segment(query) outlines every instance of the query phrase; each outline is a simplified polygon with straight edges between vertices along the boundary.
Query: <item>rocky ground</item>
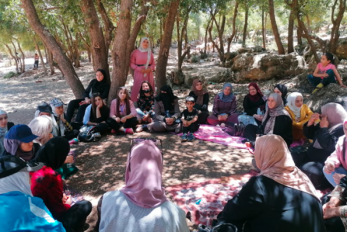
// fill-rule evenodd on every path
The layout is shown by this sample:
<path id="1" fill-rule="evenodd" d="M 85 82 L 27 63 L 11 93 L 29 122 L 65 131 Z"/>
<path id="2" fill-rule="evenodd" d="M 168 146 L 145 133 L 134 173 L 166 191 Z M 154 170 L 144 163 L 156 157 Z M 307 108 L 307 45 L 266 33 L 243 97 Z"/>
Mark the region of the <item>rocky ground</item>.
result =
<path id="1" fill-rule="evenodd" d="M 161 139 L 163 143 L 164 166 L 163 175 L 163 184 L 166 186 L 194 181 L 203 181 L 208 179 L 246 173 L 249 169 L 252 156 L 248 151 L 236 149 L 213 143 L 196 140 L 192 143 L 182 144 L 179 137 L 173 134 L 152 134 L 144 132 L 128 136 L 119 136 L 109 135 L 94 143 L 81 143 L 73 146 L 78 155 L 76 164 L 80 171 L 66 182 L 70 188 L 81 192 L 95 206 L 100 196 L 107 191 L 117 189 L 124 185 L 124 176 L 126 160 L 132 138 L 141 137 L 153 137 Z M 16 124 L 21 123 L 28 124 L 34 116 L 36 106 L 43 101 L 48 101 L 55 97 L 59 97 L 66 103 L 75 98 L 72 92 L 59 72 L 52 76 L 44 76 L 42 70 L 30 70 L 20 76 L 7 79 L 1 78 L 5 73 L 0 71 L 0 108 L 6 110 L 9 114 L 9 120 Z M 231 68 L 219 67 L 217 55 L 215 54 L 207 59 L 196 63 L 184 63 L 183 71 L 188 82 L 197 77 L 205 80 L 206 86 L 210 93 L 210 101 L 212 104 L 215 94 L 220 93 L 223 83 L 216 82 L 219 80 L 232 81 Z M 272 91 L 273 87 L 276 83 L 285 83 L 290 92 L 297 90 L 304 93 L 306 102 L 312 101 L 312 106 L 317 106 L 330 99 L 336 99 L 340 96 L 347 96 L 347 91 L 334 85 L 315 96 L 310 96 L 311 88 L 305 80 L 307 73 L 283 78 L 258 81 L 263 92 L 267 94 Z M 76 69 L 78 75 L 85 86 L 95 77 L 90 63 L 82 63 L 82 67 Z M 247 91 L 247 83 L 233 83 L 233 90 L 238 100 L 238 110 L 242 112 L 242 100 Z M 175 94 L 179 97 L 180 107 L 184 110 L 184 99 L 188 94 L 190 89 L 183 85 L 173 87 Z M 88 219 L 88 227 L 85 231 L 94 231 L 94 224 L 96 220 L 96 211 L 94 206 L 93 212 Z M 176 59 L 170 58 L 168 66 L 168 73 L 175 71 Z M 130 76 L 126 85 L 129 89 L 132 85 L 132 80 Z M 325 94 L 330 94 L 331 98 L 321 97 Z M 210 104 L 209 111 L 213 110 Z M 342 69 L 343 75 L 345 75 L 344 69 Z"/>

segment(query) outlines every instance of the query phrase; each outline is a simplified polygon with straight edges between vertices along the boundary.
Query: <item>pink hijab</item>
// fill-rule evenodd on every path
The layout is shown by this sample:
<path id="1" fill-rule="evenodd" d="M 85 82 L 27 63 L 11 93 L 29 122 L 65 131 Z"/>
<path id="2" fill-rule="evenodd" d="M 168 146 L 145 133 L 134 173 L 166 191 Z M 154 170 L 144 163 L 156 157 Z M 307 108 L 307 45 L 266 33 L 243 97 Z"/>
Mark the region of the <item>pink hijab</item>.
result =
<path id="1" fill-rule="evenodd" d="M 162 173 L 163 165 L 162 156 L 160 151 L 153 141 L 147 140 L 134 146 L 131 151 L 128 157 L 125 176 L 125 180 L 126 186 L 119 190 L 126 195 L 132 202 L 141 207 L 148 208 L 153 208 L 160 205 L 166 201 L 165 191 L 162 185 Z"/>
<path id="2" fill-rule="evenodd" d="M 256 140 L 254 158 L 255 156 L 256 165 L 261 171 L 260 175 L 265 176 L 281 184 L 294 189 L 311 194 L 313 196 L 319 199 L 316 191 L 312 183 L 308 177 L 300 169 L 296 167 L 291 155 L 289 151 L 286 143 L 281 136 L 275 135 L 267 135 L 260 137 Z"/>

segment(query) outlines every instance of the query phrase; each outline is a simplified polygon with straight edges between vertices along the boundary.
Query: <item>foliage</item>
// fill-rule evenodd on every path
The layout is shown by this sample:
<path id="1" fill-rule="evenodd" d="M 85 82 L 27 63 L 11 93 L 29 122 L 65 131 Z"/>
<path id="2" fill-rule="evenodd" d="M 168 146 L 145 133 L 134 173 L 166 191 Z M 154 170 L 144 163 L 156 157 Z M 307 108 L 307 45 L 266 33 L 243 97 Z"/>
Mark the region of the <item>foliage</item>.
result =
<path id="1" fill-rule="evenodd" d="M 3 78 L 8 79 L 16 76 L 16 73 L 12 72 L 10 72 L 6 74 Z"/>

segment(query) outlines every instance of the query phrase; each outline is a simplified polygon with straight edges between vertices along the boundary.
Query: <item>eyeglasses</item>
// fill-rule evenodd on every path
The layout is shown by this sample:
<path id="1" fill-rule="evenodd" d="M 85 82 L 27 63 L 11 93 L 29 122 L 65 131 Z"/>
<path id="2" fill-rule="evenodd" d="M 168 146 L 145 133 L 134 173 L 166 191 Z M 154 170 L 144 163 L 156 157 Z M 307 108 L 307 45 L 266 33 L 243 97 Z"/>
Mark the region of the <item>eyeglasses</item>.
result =
<path id="1" fill-rule="evenodd" d="M 3 116 L 5 117 L 0 117 L 0 121 L 5 120 L 9 119 L 8 118 L 8 116 Z"/>

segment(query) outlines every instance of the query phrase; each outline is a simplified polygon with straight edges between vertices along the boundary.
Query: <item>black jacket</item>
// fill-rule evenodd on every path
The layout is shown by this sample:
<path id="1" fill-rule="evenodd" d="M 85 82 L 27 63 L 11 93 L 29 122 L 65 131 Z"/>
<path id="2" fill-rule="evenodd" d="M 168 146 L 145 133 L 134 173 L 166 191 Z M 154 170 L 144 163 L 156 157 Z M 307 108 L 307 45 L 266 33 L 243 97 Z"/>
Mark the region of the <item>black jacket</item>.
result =
<path id="1" fill-rule="evenodd" d="M 306 138 L 314 140 L 308 149 L 307 154 L 309 161 L 318 162 L 324 165 L 325 161 L 330 154 L 335 151 L 335 147 L 339 137 L 344 135 L 343 127 L 342 123 L 336 126 L 331 129 L 325 128 L 320 128 L 319 124 L 315 125 L 307 126 L 308 122 L 303 125 L 303 132 Z M 320 145 L 321 149 L 317 147 L 317 141 Z"/>
<path id="2" fill-rule="evenodd" d="M 323 220 L 322 206 L 319 200 L 310 194 L 282 185 L 267 177 L 261 175 L 256 177 L 252 177 L 243 187 L 239 193 L 232 199 L 228 201 L 223 210 L 218 216 L 218 220 L 233 224 L 238 227 L 238 231 L 249 232 L 326 232 Z"/>
<path id="3" fill-rule="evenodd" d="M 274 124 L 273 134 L 281 136 L 284 139 L 288 146 L 288 148 L 293 141 L 292 130 L 292 119 L 287 115 L 279 115 L 281 116 L 277 116 L 275 120 L 275 126 Z M 270 117 L 269 115 L 268 117 L 261 126 L 260 124 L 260 129 L 259 134 L 263 134 L 265 126 L 268 121 Z"/>
<path id="4" fill-rule="evenodd" d="M 208 92 L 203 95 L 203 105 L 196 104 L 194 106 L 195 109 L 203 111 L 208 111 L 208 107 L 207 109 L 209 102 L 209 94 Z M 196 102 L 197 98 L 197 95 L 195 95 L 194 91 L 191 91 L 189 94 L 189 96 L 192 96 L 195 100 Z M 206 105 L 206 109 L 202 109 L 202 106 L 205 105 Z"/>
<path id="5" fill-rule="evenodd" d="M 247 114 L 247 115 L 252 116 L 255 114 L 257 114 L 257 109 L 263 105 L 265 110 L 265 101 L 261 98 L 256 102 L 251 101 L 247 95 L 246 95 L 244 99 L 243 104 L 244 112 L 248 113 Z"/>
<path id="6" fill-rule="evenodd" d="M 97 79 L 93 79 L 89 84 L 86 90 L 85 89 L 84 98 L 88 97 L 89 99 L 90 97 L 90 93 L 100 93 L 101 98 L 103 99 L 107 99 L 110 87 L 110 85 L 106 82 L 105 78 L 103 81 L 99 82 L 98 83 Z"/>

